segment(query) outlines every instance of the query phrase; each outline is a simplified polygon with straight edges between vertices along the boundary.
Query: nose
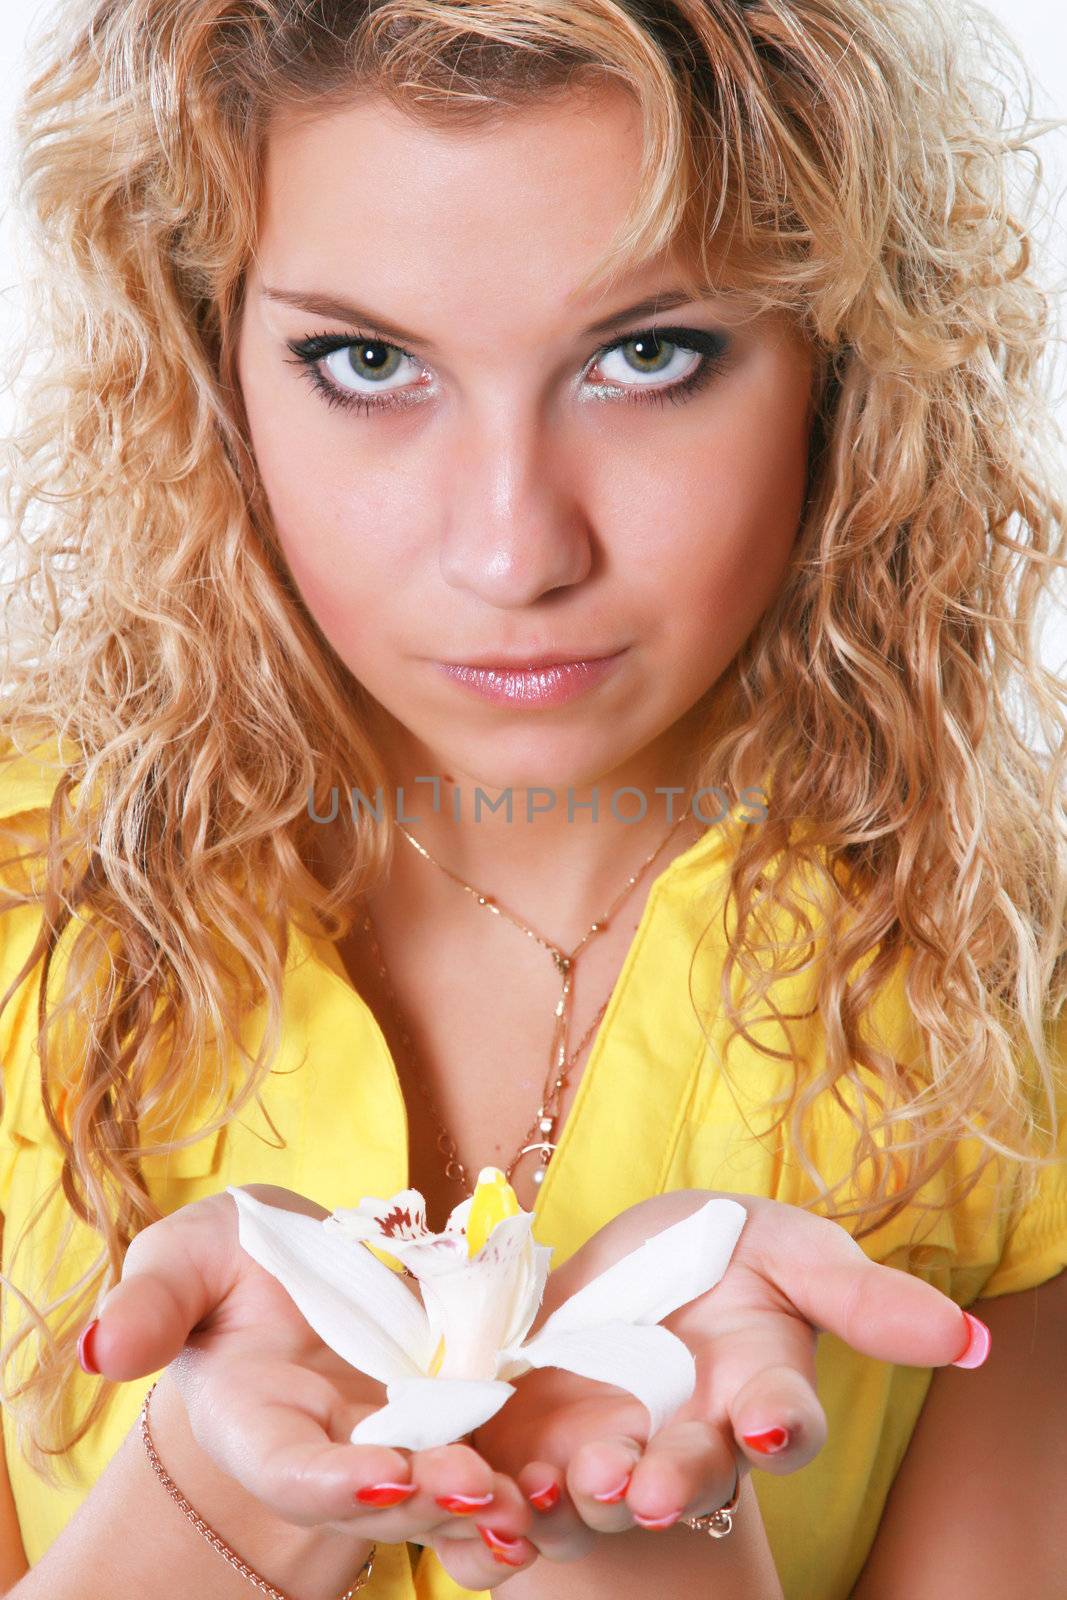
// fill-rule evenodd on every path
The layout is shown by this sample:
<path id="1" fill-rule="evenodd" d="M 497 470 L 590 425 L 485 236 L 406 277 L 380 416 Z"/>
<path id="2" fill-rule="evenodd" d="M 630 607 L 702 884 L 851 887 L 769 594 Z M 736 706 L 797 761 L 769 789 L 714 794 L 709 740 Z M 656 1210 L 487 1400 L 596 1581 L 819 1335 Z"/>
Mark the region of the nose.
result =
<path id="1" fill-rule="evenodd" d="M 464 421 L 460 438 L 452 438 L 444 480 L 439 562 L 445 582 L 501 609 L 529 606 L 547 592 L 582 581 L 593 562 L 592 530 L 578 499 L 576 469 L 534 408 L 498 405 Z"/>

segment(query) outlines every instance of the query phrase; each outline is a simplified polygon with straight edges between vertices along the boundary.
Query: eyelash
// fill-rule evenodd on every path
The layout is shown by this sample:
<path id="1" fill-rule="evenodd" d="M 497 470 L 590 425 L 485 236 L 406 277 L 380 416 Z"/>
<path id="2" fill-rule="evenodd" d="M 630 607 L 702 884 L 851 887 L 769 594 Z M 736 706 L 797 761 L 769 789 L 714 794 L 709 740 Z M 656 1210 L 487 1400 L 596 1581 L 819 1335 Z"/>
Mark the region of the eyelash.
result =
<path id="1" fill-rule="evenodd" d="M 730 343 L 724 335 L 694 328 L 676 327 L 657 327 L 629 332 L 597 348 L 590 360 L 591 367 L 615 350 L 642 339 L 655 339 L 702 356 L 702 360 L 689 375 L 672 383 L 659 385 L 611 386 L 625 393 L 626 402 L 641 404 L 681 403 L 704 387 L 714 376 L 725 368 Z M 374 336 L 323 333 L 300 340 L 289 341 L 286 346 L 293 354 L 288 363 L 298 367 L 330 407 L 367 414 L 380 414 L 420 403 L 409 399 L 371 398 L 354 392 L 344 392 L 324 375 L 320 363 L 330 354 L 354 345 L 369 344 L 396 351 L 417 364 L 419 359 L 400 346 Z"/>

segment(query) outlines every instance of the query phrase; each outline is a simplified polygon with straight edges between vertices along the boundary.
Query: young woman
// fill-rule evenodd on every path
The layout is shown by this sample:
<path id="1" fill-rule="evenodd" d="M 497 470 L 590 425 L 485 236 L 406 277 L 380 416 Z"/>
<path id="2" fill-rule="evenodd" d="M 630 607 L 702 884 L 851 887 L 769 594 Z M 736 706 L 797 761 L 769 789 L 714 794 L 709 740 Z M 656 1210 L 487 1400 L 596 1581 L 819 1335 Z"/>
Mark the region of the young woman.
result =
<path id="1" fill-rule="evenodd" d="M 1065 688 L 1039 666 L 1033 621 L 1065 546 L 1062 505 L 1040 453 L 1046 302 L 1029 266 L 1026 214 L 1008 182 L 1020 147 L 966 46 L 968 14 L 886 0 L 571 0 L 559 5 L 251 0 L 98 0 L 59 6 L 20 114 L 24 192 L 42 250 L 33 343 L 52 357 L 29 391 L 7 495 L 14 557 L 5 677 L 0 1008 L 5 1490 L 1 1577 L 20 1597 L 98 1594 L 422 1598 L 496 1586 L 541 1599 L 703 1593 L 757 1600 L 1060 1594 L 1066 1554 L 1047 1511 L 1067 1486 L 1058 1435 L 1067 1316 L 1067 1184 L 1064 1167 Z M 554 1254 L 544 1310 L 715 1193 L 741 1201 L 747 1221 L 721 1283 L 664 1319 L 696 1358 L 696 1393 L 656 1435 L 627 1393 L 556 1368 L 526 1374 L 502 1412 L 460 1442 L 420 1452 L 348 1441 L 384 1391 L 318 1339 L 279 1283 L 240 1248 L 232 1188 L 311 1217 L 415 1188 L 437 1229 L 486 1165 L 502 1168 Z M 1007 715 L 1009 669 L 1041 719 L 1041 755 Z M 737 1500 L 727 1538 L 690 1522 Z M 135 1424 L 156 1380 L 148 1439 Z"/>

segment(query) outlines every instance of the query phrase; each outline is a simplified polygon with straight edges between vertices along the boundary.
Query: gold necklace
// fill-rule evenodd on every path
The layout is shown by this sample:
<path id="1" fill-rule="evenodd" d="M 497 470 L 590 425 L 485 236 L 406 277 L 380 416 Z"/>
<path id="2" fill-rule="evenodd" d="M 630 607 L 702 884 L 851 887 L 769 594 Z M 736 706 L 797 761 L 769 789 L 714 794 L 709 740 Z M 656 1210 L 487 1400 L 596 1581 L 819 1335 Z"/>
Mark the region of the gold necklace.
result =
<path id="1" fill-rule="evenodd" d="M 592 936 L 606 930 L 620 905 L 687 817 L 683 814 L 632 876 L 605 915 L 596 919 L 571 952 L 566 952 L 528 927 L 496 900 L 460 878 L 432 856 L 399 822 L 397 827 L 419 853 L 476 898 L 477 903 L 499 916 L 504 916 L 529 937 L 549 951 L 562 978 L 562 992 L 555 1009 L 555 1020 L 548 1072 L 537 1113 L 504 1175 L 508 1180 L 523 1156 L 537 1151 L 540 1163 L 531 1180 L 539 1187 L 559 1141 L 553 1141 L 562 1093 L 572 1070 L 605 1011 L 611 997 L 604 1001 L 569 1061 L 566 1055 L 566 1039 L 570 1020 L 573 967 L 579 952 Z M 438 1129 L 436 1145 L 445 1162 L 445 1175 L 472 1193 L 473 1187 L 463 1164 L 459 1161 L 457 1147 L 416 1067 L 414 1046 L 405 1027 L 399 1003 L 387 973 L 369 912 L 365 912 L 362 925 L 369 937 L 377 966 L 420 1092 Z"/>

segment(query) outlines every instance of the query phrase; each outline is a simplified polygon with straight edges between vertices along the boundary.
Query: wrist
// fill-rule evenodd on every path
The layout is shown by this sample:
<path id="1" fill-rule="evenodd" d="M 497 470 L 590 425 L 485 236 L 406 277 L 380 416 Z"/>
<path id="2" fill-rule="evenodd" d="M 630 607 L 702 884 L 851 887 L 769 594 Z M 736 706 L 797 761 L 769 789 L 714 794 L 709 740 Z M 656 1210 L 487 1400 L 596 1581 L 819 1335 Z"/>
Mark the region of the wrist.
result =
<path id="1" fill-rule="evenodd" d="M 303 1526 L 284 1519 L 221 1468 L 197 1442 L 182 1398 L 169 1372 L 164 1372 L 151 1396 L 149 1416 L 150 1436 L 161 1464 L 181 1494 L 215 1535 L 252 1570 L 292 1600 L 336 1600 L 352 1583 L 371 1550 L 370 1541 L 327 1524 Z M 186 1524 L 190 1539 L 210 1544 L 155 1474 L 137 1424 L 136 1431 L 145 1471 L 155 1480 L 162 1500 L 170 1500 L 171 1514 Z M 220 1568 L 231 1565 L 222 1554 L 214 1552 Z"/>

